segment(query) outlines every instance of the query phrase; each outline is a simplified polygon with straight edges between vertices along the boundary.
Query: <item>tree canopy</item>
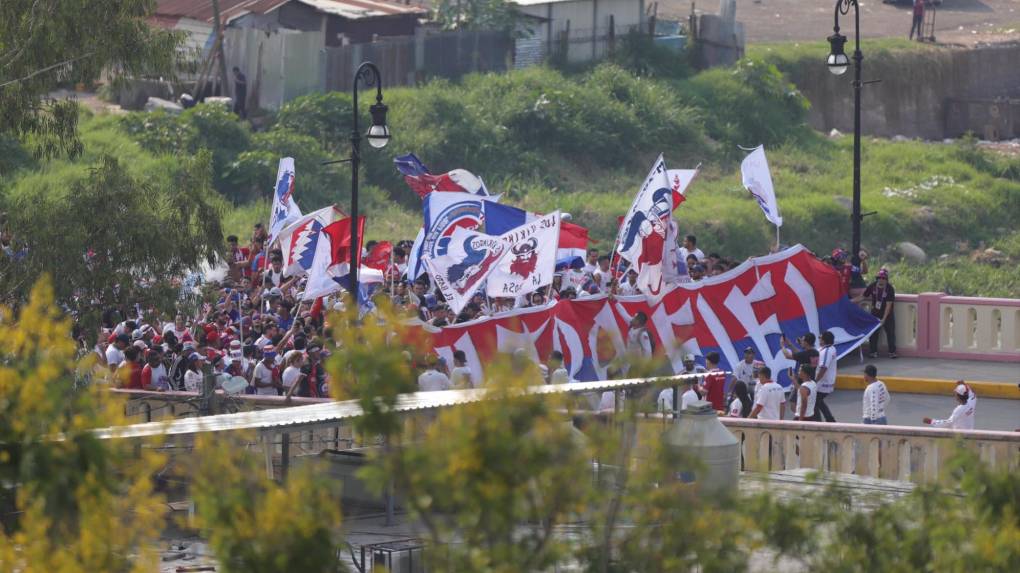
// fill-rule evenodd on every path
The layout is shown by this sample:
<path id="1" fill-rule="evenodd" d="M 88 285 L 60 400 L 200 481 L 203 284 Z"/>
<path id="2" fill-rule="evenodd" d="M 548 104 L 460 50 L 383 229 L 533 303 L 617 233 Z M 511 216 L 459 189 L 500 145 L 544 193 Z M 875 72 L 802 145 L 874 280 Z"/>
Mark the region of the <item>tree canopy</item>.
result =
<path id="1" fill-rule="evenodd" d="M 91 83 L 105 70 L 115 77 L 119 74 L 169 76 L 173 73 L 176 51 L 182 39 L 179 33 L 152 27 L 145 20 L 155 5 L 154 0 L 26 0 L 0 3 L 0 134 L 21 138 L 31 136 L 37 153 L 48 156 L 63 154 L 76 157 L 83 149 L 77 133 L 79 110 L 74 99 L 57 100 L 47 96 L 61 84 Z"/>

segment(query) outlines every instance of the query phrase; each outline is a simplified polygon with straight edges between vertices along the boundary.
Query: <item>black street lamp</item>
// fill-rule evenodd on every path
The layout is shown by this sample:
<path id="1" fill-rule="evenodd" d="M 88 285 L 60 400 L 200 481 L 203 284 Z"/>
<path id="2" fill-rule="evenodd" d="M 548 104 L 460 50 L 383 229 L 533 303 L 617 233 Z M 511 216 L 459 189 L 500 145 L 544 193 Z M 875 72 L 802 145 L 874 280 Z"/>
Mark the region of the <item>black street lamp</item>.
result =
<path id="1" fill-rule="evenodd" d="M 352 168 L 351 211 L 350 247 L 351 251 L 351 266 L 349 272 L 350 289 L 356 305 L 359 290 L 358 275 L 360 260 L 360 252 L 355 252 L 358 247 L 358 205 L 360 148 L 361 136 L 358 125 L 358 90 L 359 82 L 363 82 L 366 87 L 376 86 L 376 103 L 369 108 L 373 123 L 365 135 L 371 147 L 380 149 L 386 146 L 390 138 L 390 133 L 386 123 L 387 106 L 383 102 L 381 76 L 377 67 L 371 62 L 364 62 L 359 65 L 354 75 L 352 90 L 353 102 L 352 110 L 353 118 L 351 138 L 351 155 L 350 160 Z"/>
<path id="2" fill-rule="evenodd" d="M 860 266 L 861 234 L 861 177 L 860 173 L 861 159 L 861 94 L 862 82 L 861 75 L 863 55 L 860 50 L 860 24 L 858 0 L 836 0 L 834 15 L 834 32 L 828 39 L 830 46 L 830 53 L 827 59 L 827 66 L 832 73 L 838 76 L 845 73 L 849 65 L 849 60 L 844 50 L 847 38 L 840 34 L 839 15 L 847 15 L 852 4 L 855 14 L 855 47 L 853 55 L 854 67 L 854 80 L 852 84 L 854 92 L 854 124 L 852 222 L 852 242 L 851 263 Z"/>

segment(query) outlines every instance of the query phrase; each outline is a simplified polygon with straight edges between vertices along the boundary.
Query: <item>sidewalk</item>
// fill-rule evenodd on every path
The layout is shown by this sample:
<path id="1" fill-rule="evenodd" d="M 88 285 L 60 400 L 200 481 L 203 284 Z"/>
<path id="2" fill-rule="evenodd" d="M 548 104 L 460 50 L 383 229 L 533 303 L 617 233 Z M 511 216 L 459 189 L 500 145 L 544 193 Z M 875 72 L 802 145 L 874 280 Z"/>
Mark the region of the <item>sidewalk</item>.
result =
<path id="1" fill-rule="evenodd" d="M 991 362 L 985 361 L 901 357 L 897 359 L 880 358 L 876 359 L 865 358 L 863 364 L 855 351 L 839 361 L 837 387 L 845 389 L 864 389 L 863 371 L 866 364 L 874 364 L 878 369 L 878 378 L 885 382 L 890 392 L 929 394 L 947 394 L 951 392 L 957 380 L 963 380 L 972 386 L 979 397 L 987 397 L 1020 399 L 1020 363 Z"/>

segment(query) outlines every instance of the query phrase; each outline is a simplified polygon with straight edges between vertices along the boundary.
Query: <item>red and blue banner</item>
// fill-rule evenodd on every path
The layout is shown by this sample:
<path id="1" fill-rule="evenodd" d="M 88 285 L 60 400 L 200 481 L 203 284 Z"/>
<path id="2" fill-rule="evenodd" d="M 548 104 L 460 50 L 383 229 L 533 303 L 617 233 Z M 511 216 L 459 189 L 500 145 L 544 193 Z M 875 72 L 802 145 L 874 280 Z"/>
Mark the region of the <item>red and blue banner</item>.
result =
<path id="1" fill-rule="evenodd" d="M 537 361 L 545 362 L 553 350 L 562 351 L 571 378 L 582 381 L 606 379 L 612 361 L 623 358 L 630 320 L 639 311 L 647 313 L 649 330 L 655 341 L 655 354 L 662 357 L 674 374 L 682 370 L 682 355 L 692 352 L 703 365 L 704 355 L 714 350 L 722 356 L 721 368 L 730 369 L 741 359 L 745 348 L 753 348 L 756 358 L 768 365 L 781 385 L 791 384 L 786 370 L 795 364 L 781 353 L 779 338 L 784 334 L 792 340 L 808 332 L 832 331 L 840 358 L 859 346 L 878 328 L 880 322 L 841 294 L 838 273 L 799 245 L 776 254 L 750 259 L 731 271 L 693 283 L 676 285 L 655 305 L 643 297 L 595 297 L 577 300 L 563 300 L 540 307 L 526 308 L 470 322 L 436 329 L 426 326 L 435 352 L 452 364 L 453 351 L 463 350 L 475 379 L 484 381 L 484 366 L 498 352 L 511 353 L 521 348 Z"/>

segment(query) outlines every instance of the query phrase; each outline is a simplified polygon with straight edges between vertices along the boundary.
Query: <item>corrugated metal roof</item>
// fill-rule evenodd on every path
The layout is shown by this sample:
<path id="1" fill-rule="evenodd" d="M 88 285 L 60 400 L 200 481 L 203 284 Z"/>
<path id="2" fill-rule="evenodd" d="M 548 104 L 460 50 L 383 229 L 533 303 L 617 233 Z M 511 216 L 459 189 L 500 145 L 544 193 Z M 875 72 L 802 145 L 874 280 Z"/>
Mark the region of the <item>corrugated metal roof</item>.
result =
<path id="1" fill-rule="evenodd" d="M 367 18 L 409 14 L 426 14 L 427 10 L 419 6 L 413 6 L 381 0 L 295 0 L 300 3 L 311 7 L 323 13 L 340 16 L 352 20 Z"/>
<path id="2" fill-rule="evenodd" d="M 261 15 L 271 12 L 292 1 L 306 5 L 320 12 L 350 19 L 358 19 L 372 17 L 381 17 L 404 14 L 426 14 L 426 10 L 419 6 L 411 6 L 384 0 L 219 0 L 222 23 L 226 24 L 239 17 L 249 14 Z M 157 5 L 152 22 L 164 23 L 173 19 L 186 18 L 213 23 L 214 17 L 211 0 L 157 0 Z"/>
<path id="3" fill-rule="evenodd" d="M 356 400 L 350 400 L 274 409 L 145 423 L 97 430 L 97 434 L 102 438 L 135 438 L 165 435 L 184 435 L 208 432 L 233 431 L 257 429 L 264 430 L 325 424 L 360 417 L 362 411 Z M 404 394 L 399 396 L 394 411 L 401 412 L 434 409 L 482 401 L 487 393 L 486 389 L 467 389 Z M 706 374 L 687 375 L 652 379 L 634 379 L 533 386 L 528 388 L 528 392 L 534 394 L 582 393 L 637 387 L 653 384 L 663 384 L 673 381 L 679 382 L 687 378 L 702 379 Z"/>

